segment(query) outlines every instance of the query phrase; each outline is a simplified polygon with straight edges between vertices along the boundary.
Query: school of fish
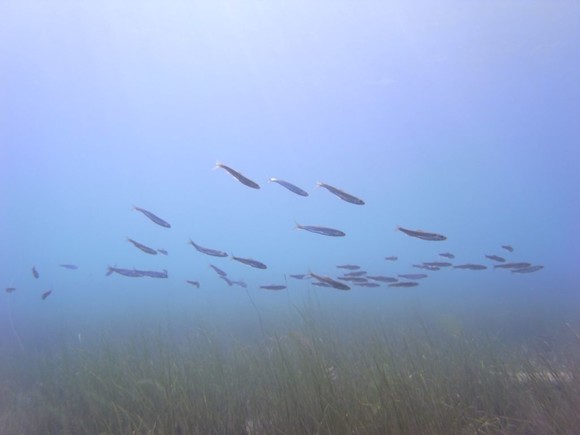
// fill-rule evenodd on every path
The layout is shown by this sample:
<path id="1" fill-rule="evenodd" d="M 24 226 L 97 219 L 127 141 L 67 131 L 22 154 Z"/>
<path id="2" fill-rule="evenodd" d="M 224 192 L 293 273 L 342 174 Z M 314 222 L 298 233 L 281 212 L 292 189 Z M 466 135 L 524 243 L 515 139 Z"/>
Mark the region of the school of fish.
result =
<path id="1" fill-rule="evenodd" d="M 410 288 L 419 286 L 419 282 L 429 277 L 428 273 L 401 273 L 394 276 L 379 275 L 368 273 L 356 264 L 340 264 L 335 268 L 346 272 L 333 271 L 323 274 L 309 270 L 288 276 L 296 280 L 309 280 L 309 285 L 345 291 L 350 290 L 354 287 L 375 288 L 385 285 L 394 288 Z M 528 262 L 513 262 L 495 253 L 481 255 L 488 264 L 462 263 L 453 264 L 449 261 L 432 260 L 410 265 L 424 271 L 435 272 L 445 268 L 476 271 L 491 269 L 503 269 L 518 274 L 527 274 L 539 271 L 545 266 Z M 262 270 L 267 269 L 267 264 L 252 258 L 236 256 L 225 251 L 203 246 L 190 239 L 188 243 L 198 252 L 207 256 L 219 258 L 227 257 L 249 267 Z M 107 265 L 105 276 L 116 275 L 131 278 L 153 278 L 166 279 L 170 276 L 167 270 L 142 270 L 135 268 L 125 268 Z M 438 233 L 398 226 L 396 230 L 409 237 L 431 242 L 443 242 L 447 240 L 446 236 Z M 356 205 L 366 205 L 363 200 L 330 184 L 318 182 L 316 186 L 326 190 L 345 202 Z M 331 237 L 345 237 L 346 233 L 341 230 L 324 226 L 296 224 L 296 229 Z M 238 171 L 218 161 L 216 167 L 224 170 L 243 185 L 253 189 L 261 189 L 258 184 Z M 288 181 L 277 178 L 270 178 L 267 182 L 277 184 L 298 196 L 309 197 L 308 192 Z M 128 242 L 143 253 L 150 255 L 170 255 L 166 249 L 154 248 L 127 237 Z M 248 287 L 244 281 L 231 279 L 225 271 L 210 263 L 208 267 L 213 269 L 217 276 L 229 286 Z M 171 224 L 150 211 L 134 205 L 133 210 L 140 212 L 152 222 L 164 228 L 171 229 Z M 257 287 L 264 290 L 277 291 L 287 289 L 288 283 L 284 274 L 284 283 L 265 283 Z M 60 263 L 59 267 L 75 272 L 79 266 L 69 263 Z M 184 283 L 196 288 L 202 287 L 198 279 L 188 279 Z M 447 260 L 455 260 L 455 254 L 444 251 L 438 255 Z M 45 300 L 54 293 L 52 288 L 40 293 L 40 299 Z M 34 279 L 40 279 L 40 274 L 36 267 L 32 265 L 31 272 Z M 512 254 L 515 249 L 510 245 L 500 245 L 502 249 Z M 4 289 L 7 294 L 14 293 L 17 289 L 12 284 Z M 385 256 L 384 261 L 393 262 L 398 261 L 398 256 Z"/>

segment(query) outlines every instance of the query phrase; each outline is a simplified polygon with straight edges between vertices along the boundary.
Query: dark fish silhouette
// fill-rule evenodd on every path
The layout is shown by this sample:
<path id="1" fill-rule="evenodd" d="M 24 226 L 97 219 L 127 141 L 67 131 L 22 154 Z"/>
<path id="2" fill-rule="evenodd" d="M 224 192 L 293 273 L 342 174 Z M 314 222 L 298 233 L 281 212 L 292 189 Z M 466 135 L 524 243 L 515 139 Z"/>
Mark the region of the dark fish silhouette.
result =
<path id="1" fill-rule="evenodd" d="M 531 266 L 531 263 L 525 262 L 515 262 L 513 263 L 505 263 L 497 265 L 494 265 L 494 268 L 517 269 L 527 268 Z"/>
<path id="2" fill-rule="evenodd" d="M 414 264 L 412 267 L 421 269 L 426 270 L 432 271 L 436 271 L 440 270 L 440 267 L 431 265 L 421 264 Z"/>
<path id="3" fill-rule="evenodd" d="M 322 187 L 326 189 L 341 199 L 347 202 L 357 205 L 363 205 L 366 203 L 362 200 L 337 188 L 322 182 L 318 182 L 317 185 L 318 187 Z"/>
<path id="4" fill-rule="evenodd" d="M 418 282 L 410 281 L 407 281 L 403 282 L 398 282 L 390 284 L 387 286 L 391 287 L 408 288 L 418 286 L 419 284 Z"/>
<path id="5" fill-rule="evenodd" d="M 482 270 L 487 269 L 487 266 L 476 264 L 467 263 L 465 264 L 453 266 L 453 268 L 471 270 Z"/>
<path id="6" fill-rule="evenodd" d="M 385 257 L 385 260 L 388 261 L 397 261 L 398 259 L 398 257 L 396 256 L 389 256 Z"/>
<path id="7" fill-rule="evenodd" d="M 196 250 L 207 255 L 219 257 L 226 257 L 228 254 L 225 252 L 213 249 L 203 247 L 199 245 L 198 245 L 190 239 L 189 242 Z"/>
<path id="8" fill-rule="evenodd" d="M 505 258 L 495 255 L 485 255 L 485 257 L 491 260 L 499 262 L 504 262 L 506 261 Z"/>
<path id="9" fill-rule="evenodd" d="M 233 281 L 228 278 L 228 277 L 224 275 L 220 275 L 220 278 L 224 280 L 228 285 L 229 286 L 231 287 L 233 285 Z"/>
<path id="10" fill-rule="evenodd" d="M 8 287 L 6 288 L 5 289 L 6 293 L 11 293 L 17 290 L 16 289 L 15 287 Z"/>
<path id="11" fill-rule="evenodd" d="M 356 270 L 360 269 L 360 266 L 356 265 L 348 264 L 344 264 L 346 265 L 341 265 L 335 266 L 338 268 L 350 270 Z"/>
<path id="12" fill-rule="evenodd" d="M 341 290 L 350 290 L 349 286 L 339 281 L 337 281 L 331 278 L 326 276 L 320 275 L 310 272 L 310 276 L 318 281 L 318 282 L 323 283 L 333 288 Z"/>
<path id="13" fill-rule="evenodd" d="M 63 268 L 65 268 L 71 270 L 77 270 L 78 268 L 79 267 L 73 264 L 60 264 L 59 266 Z"/>
<path id="14" fill-rule="evenodd" d="M 510 252 L 513 252 L 514 250 L 512 246 L 510 245 L 502 245 L 501 247 L 506 250 Z"/>
<path id="15" fill-rule="evenodd" d="M 448 262 L 423 262 L 422 264 L 426 266 L 433 267 L 441 268 L 442 267 L 448 267 L 452 266 L 452 263 Z"/>
<path id="16" fill-rule="evenodd" d="M 371 288 L 375 288 L 380 287 L 380 284 L 373 282 L 356 282 L 358 283 L 354 283 L 354 285 L 361 287 Z"/>
<path id="17" fill-rule="evenodd" d="M 157 255 L 157 251 L 156 250 L 149 247 L 133 240 L 131 238 L 127 238 L 127 242 L 128 241 L 134 245 L 137 248 L 146 253 L 153 255 Z"/>
<path id="18" fill-rule="evenodd" d="M 356 282 L 365 282 L 369 281 L 365 278 L 358 276 L 344 276 L 336 278 L 343 281 Z"/>
<path id="19" fill-rule="evenodd" d="M 376 281 L 388 283 L 393 283 L 398 281 L 400 281 L 396 278 L 385 276 L 380 276 L 382 275 L 374 276 L 368 275 L 367 278 L 371 280 Z"/>
<path id="20" fill-rule="evenodd" d="M 427 232 L 419 230 L 412 230 L 401 227 L 397 227 L 398 230 L 412 237 L 418 238 L 423 240 L 432 241 L 443 241 L 447 239 L 447 237 L 439 234 Z"/>
<path id="21" fill-rule="evenodd" d="M 451 253 L 447 252 L 443 253 L 440 253 L 439 255 L 446 258 L 453 259 L 455 258 L 455 255 Z"/>
<path id="22" fill-rule="evenodd" d="M 38 279 L 39 278 L 39 274 L 34 265 L 32 268 L 32 274 L 35 279 Z"/>
<path id="23" fill-rule="evenodd" d="M 310 232 L 327 236 L 337 237 L 341 237 L 346 235 L 344 232 L 336 229 L 326 227 L 316 226 L 304 225 L 296 224 L 296 228 L 299 229 L 305 230 Z"/>
<path id="24" fill-rule="evenodd" d="M 210 264 L 210 266 L 218 275 L 223 277 L 227 276 L 227 273 L 219 268 L 215 266 Z"/>
<path id="25" fill-rule="evenodd" d="M 131 277 L 142 277 L 143 275 L 140 271 L 133 269 L 128 269 L 113 267 L 109 266 L 107 271 L 106 276 L 110 276 L 112 273 L 116 273 L 124 276 Z"/>
<path id="26" fill-rule="evenodd" d="M 260 189 L 260 186 L 256 183 L 235 170 L 219 162 L 216 162 L 216 168 L 221 168 L 225 170 L 240 182 L 245 185 L 252 188 L 256 189 Z"/>
<path id="27" fill-rule="evenodd" d="M 544 266 L 542 265 L 536 265 L 534 266 L 530 266 L 528 267 L 515 269 L 510 272 L 514 273 L 532 273 L 540 270 L 544 268 Z"/>
<path id="28" fill-rule="evenodd" d="M 398 276 L 402 278 L 414 280 L 426 278 L 429 275 L 425 274 L 399 274 Z"/>
<path id="29" fill-rule="evenodd" d="M 308 196 L 308 193 L 302 189 L 289 182 L 275 178 L 271 178 L 270 177 L 269 182 L 271 182 L 279 184 L 292 192 L 296 194 L 304 197 Z"/>
<path id="30" fill-rule="evenodd" d="M 134 270 L 142 275 L 139 276 L 143 276 L 155 278 L 168 278 L 168 274 L 167 270 L 159 271 L 138 270 Z"/>
<path id="31" fill-rule="evenodd" d="M 244 288 L 247 288 L 247 284 L 243 281 L 231 281 L 232 286 L 233 285 L 237 285 Z"/>
<path id="32" fill-rule="evenodd" d="M 154 214 L 146 210 L 136 206 L 134 206 L 134 210 L 136 210 L 142 213 L 148 218 L 155 223 L 161 226 L 166 228 L 170 228 L 172 226 L 167 222 L 165 221 Z"/>
<path id="33" fill-rule="evenodd" d="M 286 286 L 284 285 L 264 285 L 260 286 L 261 289 L 270 290 L 281 290 L 286 289 Z"/>
<path id="34" fill-rule="evenodd" d="M 166 256 L 168 255 L 168 251 L 164 249 L 157 249 L 157 252 L 161 254 Z"/>
<path id="35" fill-rule="evenodd" d="M 354 271 L 343 274 L 346 276 L 362 276 L 367 274 L 367 272 L 362 270 L 357 270 L 359 271 Z"/>
<path id="36" fill-rule="evenodd" d="M 292 278 L 300 280 L 307 279 L 311 278 L 310 277 L 309 275 L 305 274 L 290 274 L 289 276 Z"/>
<path id="37" fill-rule="evenodd" d="M 262 269 L 267 269 L 267 267 L 265 264 L 253 259 L 237 257 L 232 255 L 231 258 L 241 263 L 255 268 Z"/>
<path id="38" fill-rule="evenodd" d="M 52 292 L 52 290 L 49 290 L 45 292 L 41 295 L 42 300 L 45 300 Z"/>
<path id="39" fill-rule="evenodd" d="M 191 284 L 191 285 L 196 287 L 197 288 L 201 287 L 200 286 L 199 282 L 198 281 L 186 280 L 186 283 Z"/>

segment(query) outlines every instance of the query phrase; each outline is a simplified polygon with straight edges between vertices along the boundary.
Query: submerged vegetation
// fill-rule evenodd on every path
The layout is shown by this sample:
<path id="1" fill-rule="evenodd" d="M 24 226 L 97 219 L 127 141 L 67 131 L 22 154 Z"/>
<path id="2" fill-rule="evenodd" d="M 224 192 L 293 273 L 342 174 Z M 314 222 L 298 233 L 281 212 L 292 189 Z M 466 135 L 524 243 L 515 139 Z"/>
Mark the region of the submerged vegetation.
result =
<path id="1" fill-rule="evenodd" d="M 564 344 L 514 345 L 490 336 L 435 326 L 419 321 L 390 325 L 375 320 L 356 327 L 338 328 L 311 306 L 295 310 L 295 314 L 284 328 L 263 328 L 244 341 L 199 324 L 163 326 L 156 330 L 144 330 L 124 336 L 103 336 L 100 342 L 88 345 L 80 341 L 32 355 L 2 352 L 0 359 L 0 433 L 13 434 L 380 434 L 551 434 L 574 433 L 580 425 L 580 340 L 571 326 Z"/>

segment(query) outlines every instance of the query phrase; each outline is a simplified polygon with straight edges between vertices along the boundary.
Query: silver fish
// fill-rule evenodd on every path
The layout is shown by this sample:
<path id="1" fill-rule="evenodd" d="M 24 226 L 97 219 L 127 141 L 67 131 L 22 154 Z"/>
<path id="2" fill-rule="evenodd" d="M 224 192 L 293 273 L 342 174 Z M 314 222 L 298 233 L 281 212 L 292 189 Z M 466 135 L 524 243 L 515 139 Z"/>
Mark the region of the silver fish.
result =
<path id="1" fill-rule="evenodd" d="M 143 276 L 155 278 L 168 278 L 168 274 L 167 270 L 159 271 L 138 270 L 134 270 L 139 273 Z"/>
<path id="2" fill-rule="evenodd" d="M 366 203 L 362 200 L 337 188 L 322 182 L 318 182 L 317 185 L 318 187 L 322 187 L 326 189 L 341 199 L 347 202 L 357 205 L 363 205 Z"/>
<path id="3" fill-rule="evenodd" d="M 331 287 L 334 288 L 341 290 L 350 290 L 349 286 L 339 281 L 337 281 L 329 277 L 316 274 L 311 272 L 310 276 L 318 281 L 318 282 L 326 284 Z"/>
<path id="4" fill-rule="evenodd" d="M 398 281 L 400 281 L 396 278 L 385 276 L 380 276 L 382 275 L 374 276 L 368 275 L 367 278 L 371 280 L 388 283 L 393 283 Z"/>
<path id="5" fill-rule="evenodd" d="M 290 274 L 289 276 L 292 278 L 300 280 L 307 279 L 308 279 L 311 277 L 307 274 Z"/>
<path id="6" fill-rule="evenodd" d="M 514 250 L 512 246 L 510 245 L 502 245 L 501 247 L 506 250 L 510 252 L 513 252 Z"/>
<path id="7" fill-rule="evenodd" d="M 262 269 L 267 269 L 267 266 L 263 263 L 254 259 L 237 257 L 232 255 L 231 258 L 241 263 L 255 268 Z"/>
<path id="8" fill-rule="evenodd" d="M 142 213 L 152 221 L 157 224 L 161 226 L 166 228 L 170 228 L 172 226 L 167 222 L 165 221 L 154 214 L 146 210 L 136 206 L 132 207 L 138 211 Z"/>
<path id="9" fill-rule="evenodd" d="M 124 276 L 131 277 L 140 277 L 144 276 L 141 272 L 134 269 L 126 269 L 114 267 L 109 266 L 106 275 L 107 276 L 111 275 L 112 273 L 116 273 Z"/>
<path id="10" fill-rule="evenodd" d="M 497 265 L 494 265 L 494 268 L 516 269 L 520 269 L 530 267 L 532 263 L 524 262 L 517 262 L 513 263 L 505 263 Z"/>
<path id="11" fill-rule="evenodd" d="M 350 270 L 356 270 L 360 269 L 360 266 L 356 265 L 348 264 L 344 264 L 346 265 L 341 265 L 335 266 L 338 268 Z"/>
<path id="12" fill-rule="evenodd" d="M 426 266 L 436 267 L 440 268 L 441 267 L 448 267 L 452 266 L 452 263 L 448 262 L 439 262 L 436 261 L 432 262 L 423 262 L 422 264 Z"/>
<path id="13" fill-rule="evenodd" d="M 17 290 L 16 289 L 15 287 L 8 287 L 6 288 L 5 289 L 6 293 L 11 293 Z"/>
<path id="14" fill-rule="evenodd" d="M 346 235 L 345 233 L 339 230 L 331 228 L 326 227 L 316 226 L 304 225 L 296 224 L 296 228 L 308 231 L 314 233 L 328 236 L 337 237 L 341 237 Z"/>
<path id="15" fill-rule="evenodd" d="M 379 284 L 375 282 L 358 282 L 356 283 L 353 284 L 360 287 L 372 288 L 375 288 L 380 287 L 380 284 Z"/>
<path id="16" fill-rule="evenodd" d="M 397 261 L 398 259 L 398 257 L 396 256 L 389 256 L 385 257 L 385 260 L 388 261 Z"/>
<path id="17" fill-rule="evenodd" d="M 38 279 L 39 278 L 39 274 L 34 265 L 32 268 L 32 274 L 35 279 Z"/>
<path id="18" fill-rule="evenodd" d="M 427 232 L 419 230 L 412 230 L 401 227 L 397 227 L 398 230 L 412 237 L 418 238 L 423 240 L 432 241 L 443 241 L 447 239 L 447 237 L 439 234 Z"/>
<path id="19" fill-rule="evenodd" d="M 251 188 L 257 189 L 261 189 L 259 185 L 253 181 L 249 179 L 237 171 L 219 162 L 216 162 L 216 168 L 221 168 L 225 170 L 240 182 L 245 185 Z"/>
<path id="20" fill-rule="evenodd" d="M 485 257 L 491 260 L 499 262 L 504 262 L 506 261 L 505 258 L 495 255 L 485 255 Z"/>
<path id="21" fill-rule="evenodd" d="M 465 264 L 453 266 L 453 268 L 471 270 L 483 270 L 487 269 L 487 266 L 476 264 L 467 263 Z"/>
<path id="22" fill-rule="evenodd" d="M 228 277 L 224 275 L 220 275 L 220 278 L 224 280 L 228 285 L 229 286 L 231 287 L 233 285 L 233 281 L 228 278 Z"/>
<path id="23" fill-rule="evenodd" d="M 259 287 L 259 288 L 267 290 L 281 290 L 286 289 L 286 286 L 284 285 L 263 285 Z"/>
<path id="24" fill-rule="evenodd" d="M 186 280 L 186 283 L 191 284 L 191 285 L 196 287 L 197 288 L 201 287 L 200 286 L 199 282 L 198 281 Z"/>
<path id="25" fill-rule="evenodd" d="M 357 270 L 359 271 L 354 271 L 343 274 L 346 276 L 354 276 L 354 277 L 366 275 L 367 273 L 368 272 L 361 270 Z"/>
<path id="26" fill-rule="evenodd" d="M 161 254 L 166 256 L 168 255 L 168 251 L 164 249 L 157 249 L 157 252 Z"/>
<path id="27" fill-rule="evenodd" d="M 399 274 L 398 276 L 402 278 L 414 280 L 426 278 L 429 275 L 425 274 Z"/>
<path id="28" fill-rule="evenodd" d="M 410 281 L 407 281 L 403 282 L 398 282 L 390 284 L 387 286 L 391 287 L 408 288 L 418 286 L 419 284 L 418 282 Z"/>
<path id="29" fill-rule="evenodd" d="M 275 178 L 270 178 L 268 182 L 271 182 L 279 184 L 294 193 L 301 196 L 307 197 L 308 193 L 307 192 L 291 183 L 287 182 L 287 181 Z"/>
<path id="30" fill-rule="evenodd" d="M 510 272 L 514 273 L 532 273 L 540 270 L 544 268 L 544 266 L 542 265 L 536 265 L 534 266 L 527 266 L 529 267 L 515 269 Z"/>
<path id="31" fill-rule="evenodd" d="M 447 252 L 443 253 L 440 253 L 439 255 L 446 258 L 453 259 L 455 258 L 455 255 L 451 253 Z"/>
<path id="32" fill-rule="evenodd" d="M 223 277 L 227 275 L 227 273 L 219 268 L 215 266 L 210 264 L 210 267 L 219 275 Z"/>
<path id="33" fill-rule="evenodd" d="M 343 281 L 357 282 L 362 283 L 360 282 L 365 282 L 369 281 L 365 278 L 358 276 L 344 276 L 336 278 Z"/>
<path id="34" fill-rule="evenodd" d="M 199 245 L 198 245 L 190 239 L 189 242 L 196 250 L 207 255 L 219 257 L 225 257 L 228 255 L 226 252 L 208 248 L 203 247 Z"/>
<path id="35" fill-rule="evenodd" d="M 71 270 L 77 270 L 78 268 L 79 267 L 73 264 L 59 264 L 60 267 L 65 268 Z"/>
<path id="36" fill-rule="evenodd" d="M 49 290 L 45 292 L 41 295 L 42 300 L 45 300 L 52 292 L 52 290 Z"/>
<path id="37" fill-rule="evenodd" d="M 157 255 L 157 251 L 156 250 L 142 244 L 131 239 L 132 238 L 127 238 L 127 241 L 131 242 L 133 245 L 142 251 L 149 254 L 153 255 Z"/>

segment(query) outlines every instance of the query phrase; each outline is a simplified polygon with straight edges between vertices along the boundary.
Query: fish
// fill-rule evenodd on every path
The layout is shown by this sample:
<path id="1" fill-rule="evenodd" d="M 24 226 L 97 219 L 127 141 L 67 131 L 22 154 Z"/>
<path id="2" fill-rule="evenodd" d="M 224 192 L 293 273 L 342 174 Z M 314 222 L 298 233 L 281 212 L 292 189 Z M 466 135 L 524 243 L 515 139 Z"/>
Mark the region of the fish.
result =
<path id="1" fill-rule="evenodd" d="M 146 210 L 136 206 L 134 206 L 133 209 L 138 211 L 142 213 L 148 218 L 155 223 L 163 227 L 167 228 L 171 228 L 171 225 L 167 222 L 160 218 L 154 214 Z"/>
<path id="2" fill-rule="evenodd" d="M 426 274 L 399 274 L 398 276 L 402 278 L 414 280 L 427 278 L 429 276 Z"/>
<path id="3" fill-rule="evenodd" d="M 332 286 L 330 284 L 323 282 L 312 282 L 311 285 L 321 287 L 331 288 Z"/>
<path id="4" fill-rule="evenodd" d="M 344 276 L 336 278 L 343 281 L 357 282 L 361 283 L 362 282 L 367 282 L 367 279 L 362 277 L 356 276 Z"/>
<path id="5" fill-rule="evenodd" d="M 535 265 L 533 266 L 527 266 L 529 267 L 515 269 L 510 272 L 514 273 L 532 273 L 540 270 L 544 268 L 544 266 L 542 265 Z"/>
<path id="6" fill-rule="evenodd" d="M 335 266 L 338 268 L 350 270 L 356 270 L 360 269 L 360 266 L 356 265 L 348 264 L 344 264 L 346 265 L 341 265 Z"/>
<path id="7" fill-rule="evenodd" d="M 282 290 L 287 288 L 286 285 L 263 285 L 259 287 L 259 288 L 267 290 Z"/>
<path id="8" fill-rule="evenodd" d="M 326 227 L 316 226 L 304 225 L 296 224 L 296 228 L 323 235 L 335 237 L 341 237 L 346 235 L 344 232 L 336 229 Z"/>
<path id="9" fill-rule="evenodd" d="M 482 270 L 487 269 L 487 266 L 477 264 L 467 263 L 466 264 L 458 265 L 453 266 L 453 268 L 463 269 L 470 270 Z"/>
<path id="10" fill-rule="evenodd" d="M 436 233 L 427 232 L 420 230 L 412 230 L 404 228 L 400 226 L 396 229 L 412 237 L 418 238 L 423 240 L 432 241 L 443 241 L 447 239 L 447 237 Z"/>
<path id="11" fill-rule="evenodd" d="M 11 293 L 17 290 L 16 289 L 15 287 L 7 287 L 6 289 L 5 287 L 5 292 L 7 293 Z"/>
<path id="12" fill-rule="evenodd" d="M 380 287 L 380 284 L 373 282 L 358 282 L 353 285 L 355 285 L 361 287 L 373 288 Z"/>
<path id="13" fill-rule="evenodd" d="M 515 262 L 513 263 L 505 263 L 497 265 L 494 265 L 494 268 L 518 269 L 519 269 L 531 267 L 531 263 L 525 262 Z"/>
<path id="14" fill-rule="evenodd" d="M 333 288 L 341 290 L 350 290 L 349 286 L 339 281 L 337 281 L 331 278 L 326 276 L 320 275 L 310 272 L 309 275 L 313 278 L 320 282 L 324 283 Z"/>
<path id="15" fill-rule="evenodd" d="M 358 271 L 354 271 L 343 274 L 346 276 L 354 276 L 354 277 L 366 275 L 368 273 L 365 271 L 360 270 Z"/>
<path id="16" fill-rule="evenodd" d="M 452 263 L 448 262 L 439 262 L 435 261 L 433 262 L 423 262 L 422 264 L 426 266 L 441 268 L 442 267 L 448 267 L 452 266 Z"/>
<path id="17" fill-rule="evenodd" d="M 454 259 L 455 257 L 455 255 L 451 253 L 447 252 L 443 252 L 445 253 L 439 253 L 439 256 L 444 257 L 450 259 Z"/>
<path id="18" fill-rule="evenodd" d="M 41 297 L 43 301 L 44 300 L 52 293 L 52 289 L 50 290 L 49 290 L 43 293 L 42 293 Z"/>
<path id="19" fill-rule="evenodd" d="M 396 256 L 389 256 L 385 257 L 385 260 L 388 261 L 397 261 L 398 259 L 398 257 Z"/>
<path id="20" fill-rule="evenodd" d="M 375 276 L 368 275 L 367 278 L 371 280 L 376 281 L 388 283 L 391 283 L 399 281 L 398 279 L 393 277 L 383 276 L 379 275 Z"/>
<path id="21" fill-rule="evenodd" d="M 513 252 L 514 250 L 512 246 L 510 245 L 502 245 L 501 247 L 506 250 L 510 252 Z"/>
<path id="22" fill-rule="evenodd" d="M 197 288 L 201 287 L 200 286 L 199 282 L 198 281 L 186 280 L 186 283 L 191 284 L 191 285 L 196 287 Z"/>
<path id="23" fill-rule="evenodd" d="M 146 253 L 153 255 L 157 255 L 157 251 L 156 250 L 149 247 L 133 240 L 131 238 L 127 238 L 127 241 L 131 242 L 135 247 Z"/>
<path id="24" fill-rule="evenodd" d="M 157 252 L 161 254 L 166 256 L 168 255 L 168 251 L 164 249 L 157 249 Z"/>
<path id="25" fill-rule="evenodd" d="M 307 274 L 290 274 L 289 276 L 292 278 L 300 280 L 307 279 L 308 279 L 311 277 Z"/>
<path id="26" fill-rule="evenodd" d="M 495 255 L 485 255 L 485 257 L 491 260 L 499 262 L 504 262 L 506 261 L 505 258 Z"/>
<path id="27" fill-rule="evenodd" d="M 231 258 L 241 263 L 255 268 L 262 269 L 267 269 L 267 266 L 263 263 L 259 261 L 252 259 L 248 258 L 244 258 L 238 257 L 231 255 Z"/>
<path id="28" fill-rule="evenodd" d="M 418 286 L 419 284 L 418 282 L 410 281 L 407 281 L 403 282 L 398 282 L 389 284 L 388 286 L 391 287 L 408 288 Z"/>
<path id="29" fill-rule="evenodd" d="M 59 264 L 60 267 L 65 268 L 71 270 L 77 270 L 78 268 L 79 267 L 73 264 Z"/>
<path id="30" fill-rule="evenodd" d="M 230 281 L 232 285 L 237 285 L 244 288 L 247 288 L 247 284 L 243 281 L 239 280 L 240 281 Z"/>
<path id="31" fill-rule="evenodd" d="M 226 252 L 208 248 L 205 248 L 199 245 L 198 245 L 190 239 L 189 242 L 196 250 L 207 255 L 219 257 L 227 257 L 228 255 Z"/>
<path id="32" fill-rule="evenodd" d="M 34 265 L 32 268 L 32 274 L 35 279 L 38 279 L 39 278 L 39 274 Z"/>
<path id="33" fill-rule="evenodd" d="M 210 267 L 219 275 L 223 277 L 227 276 L 227 273 L 219 268 L 211 264 L 210 263 Z"/>
<path id="34" fill-rule="evenodd" d="M 440 267 L 436 266 L 427 265 L 423 264 L 413 264 L 412 267 L 421 269 L 426 270 L 432 271 L 436 271 L 440 270 Z"/>
<path id="35" fill-rule="evenodd" d="M 270 183 L 271 182 L 279 184 L 294 193 L 298 195 L 306 197 L 310 195 L 307 192 L 293 184 L 283 180 L 275 178 L 270 178 L 268 182 Z"/>
<path id="36" fill-rule="evenodd" d="M 233 281 L 228 278 L 228 277 L 224 275 L 220 275 L 220 278 L 224 280 L 228 285 L 229 286 L 231 287 L 233 285 Z"/>
<path id="37" fill-rule="evenodd" d="M 225 165 L 218 161 L 217 163 L 216 161 L 216 168 L 221 168 L 225 170 L 240 182 L 245 185 L 251 188 L 257 189 L 261 189 L 259 185 L 253 181 L 249 179 L 237 171 Z"/>
<path id="38" fill-rule="evenodd" d="M 168 278 L 168 274 L 167 270 L 159 271 L 158 271 L 136 270 L 135 271 L 139 273 L 143 276 L 155 278 Z"/>
<path id="39" fill-rule="evenodd" d="M 318 187 L 322 187 L 326 189 L 341 199 L 347 202 L 357 205 L 363 205 L 366 203 L 362 200 L 337 188 L 322 182 L 318 182 L 317 185 Z"/>
<path id="40" fill-rule="evenodd" d="M 144 276 L 141 272 L 134 269 L 128 269 L 113 267 L 109 266 L 107 271 L 106 276 L 110 276 L 112 273 L 116 273 L 124 276 L 131 277 L 140 277 Z"/>

